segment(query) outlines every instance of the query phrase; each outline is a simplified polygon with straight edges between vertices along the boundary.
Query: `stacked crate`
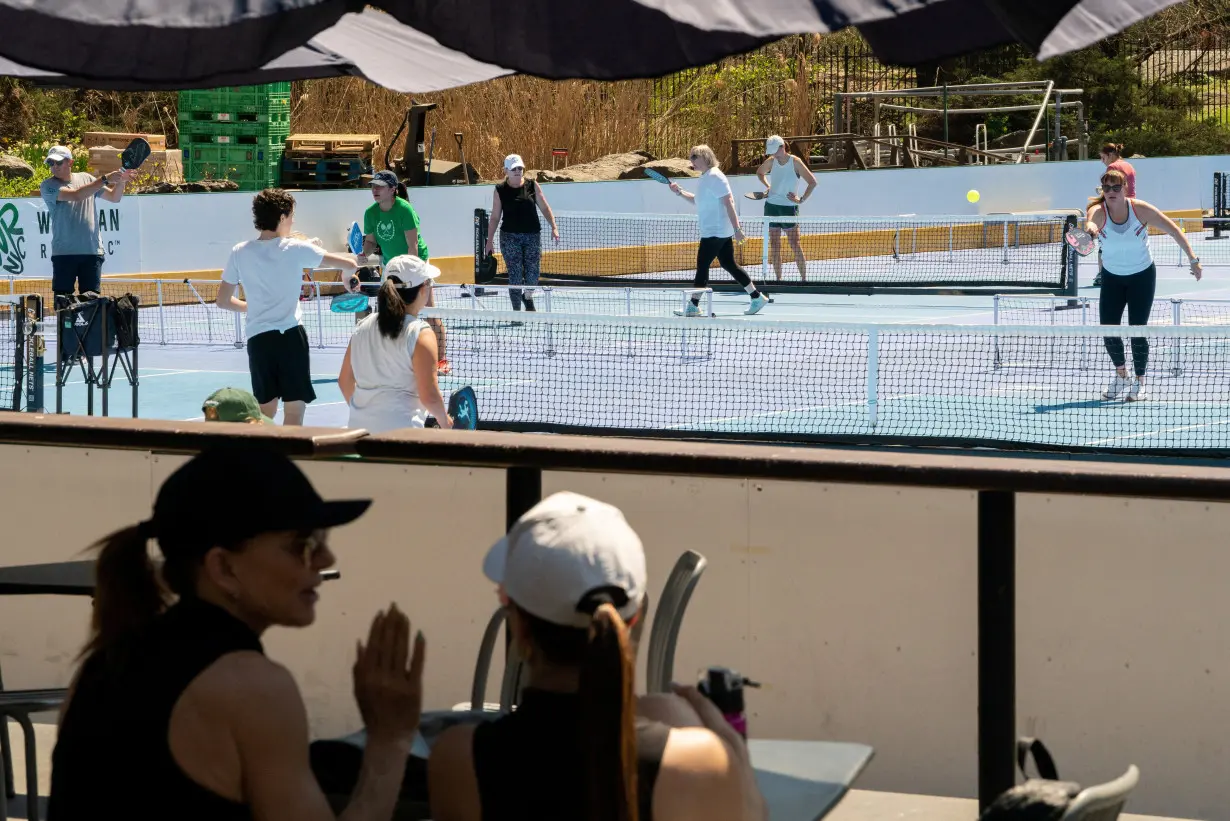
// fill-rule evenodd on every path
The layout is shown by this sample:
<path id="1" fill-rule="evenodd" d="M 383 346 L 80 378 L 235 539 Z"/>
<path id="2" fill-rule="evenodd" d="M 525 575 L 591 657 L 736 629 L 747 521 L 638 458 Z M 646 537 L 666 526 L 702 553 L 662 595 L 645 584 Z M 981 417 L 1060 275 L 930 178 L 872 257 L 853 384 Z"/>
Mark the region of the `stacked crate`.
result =
<path id="1" fill-rule="evenodd" d="M 243 86 L 180 92 L 178 120 L 185 175 L 190 182 L 208 179 L 229 179 L 238 184 L 240 190 L 259 190 L 278 185 L 285 142 L 290 132 L 290 82 L 252 86 Z"/>
<path id="2" fill-rule="evenodd" d="M 361 187 L 370 181 L 375 157 L 381 145 L 381 137 L 377 134 L 294 134 L 287 139 L 285 155 L 282 162 L 282 185 L 287 188 L 319 189 Z"/>

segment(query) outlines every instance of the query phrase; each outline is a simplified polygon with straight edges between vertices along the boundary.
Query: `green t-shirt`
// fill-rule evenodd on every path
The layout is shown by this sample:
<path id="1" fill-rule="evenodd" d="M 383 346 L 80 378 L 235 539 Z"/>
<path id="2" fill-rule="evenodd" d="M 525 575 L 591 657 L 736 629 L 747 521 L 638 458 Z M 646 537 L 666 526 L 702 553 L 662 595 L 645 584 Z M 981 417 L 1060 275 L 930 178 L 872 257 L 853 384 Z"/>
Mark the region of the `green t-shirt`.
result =
<path id="1" fill-rule="evenodd" d="M 386 264 L 394 257 L 410 253 L 404 231 L 418 229 L 417 246 L 417 255 L 425 261 L 429 259 L 429 251 L 420 227 L 420 221 L 412 205 L 398 196 L 389 211 L 382 211 L 378 203 L 373 203 L 365 212 L 363 229 L 364 235 L 375 235 L 381 250 L 382 262 Z"/>

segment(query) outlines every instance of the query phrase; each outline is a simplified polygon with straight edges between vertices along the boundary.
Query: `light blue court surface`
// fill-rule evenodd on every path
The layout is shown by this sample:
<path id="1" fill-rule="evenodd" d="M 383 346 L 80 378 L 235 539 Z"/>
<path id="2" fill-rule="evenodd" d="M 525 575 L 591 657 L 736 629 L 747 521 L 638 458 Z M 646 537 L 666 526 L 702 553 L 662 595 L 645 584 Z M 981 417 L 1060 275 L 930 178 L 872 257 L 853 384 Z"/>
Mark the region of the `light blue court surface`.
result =
<path id="1" fill-rule="evenodd" d="M 453 376 L 440 380 L 445 393 L 463 385 L 474 385 L 484 420 L 545 427 L 568 426 L 801 435 L 825 434 L 872 440 L 959 436 L 981 441 L 1132 450 L 1230 448 L 1230 318 L 1230 309 L 1200 321 L 1200 338 L 1153 340 L 1147 402 L 1128 404 L 1098 399 L 1112 372 L 1100 336 L 1058 340 L 892 333 L 893 325 L 991 325 L 996 321 L 994 295 L 852 295 L 775 293 L 772 281 L 759 281 L 776 299 L 748 327 L 745 294 L 721 292 L 705 303 L 719 319 L 682 329 L 670 314 L 685 301 L 683 289 L 608 292 L 605 304 L 594 308 L 595 289 L 573 298 L 565 288 L 555 291 L 551 329 L 533 322 L 512 326 L 506 290 L 494 289 L 480 299 L 442 285 L 436 304 L 447 311 Z M 246 351 L 233 343 L 244 336 L 233 315 L 201 305 L 141 310 L 140 417 L 180 420 L 200 419 L 202 399 L 221 386 L 250 387 Z M 328 313 L 327 303 L 304 302 L 303 321 L 313 342 L 312 369 L 318 399 L 307 408 L 309 425 L 344 426 L 348 415 L 335 380 L 354 317 Z M 1157 297 L 1162 325 L 1169 300 L 1230 301 L 1230 240 L 1217 244 L 1195 240 L 1207 264 L 1204 280 L 1196 283 L 1174 254 L 1159 253 Z M 1073 324 L 1079 312 L 1051 312 L 1046 302 L 1023 299 L 998 317 L 1001 324 Z M 660 327 L 595 330 L 585 318 L 562 324 L 560 314 L 577 312 L 646 315 Z M 789 323 L 874 323 L 882 328 L 873 368 L 865 335 L 788 330 Z M 120 369 L 110 396 L 110 416 L 131 415 L 131 392 Z M 64 408 L 75 415 L 86 413 L 85 388 L 77 371 L 65 388 Z M 1080 265 L 1081 296 L 1096 300 L 1093 260 Z M 54 373 L 45 377 L 47 408 L 55 409 Z M 764 331 L 759 320 L 784 323 L 782 330 Z M 101 414 L 101 398 L 96 391 L 95 414 Z M 474 308 L 466 318 L 452 312 Z"/>

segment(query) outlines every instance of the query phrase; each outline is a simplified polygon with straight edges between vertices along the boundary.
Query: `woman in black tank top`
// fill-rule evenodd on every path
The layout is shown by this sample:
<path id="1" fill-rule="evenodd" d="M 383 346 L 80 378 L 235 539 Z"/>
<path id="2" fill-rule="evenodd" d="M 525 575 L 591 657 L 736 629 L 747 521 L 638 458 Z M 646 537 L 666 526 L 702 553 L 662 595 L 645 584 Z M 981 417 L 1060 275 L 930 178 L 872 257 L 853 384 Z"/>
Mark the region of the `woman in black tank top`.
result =
<path id="1" fill-rule="evenodd" d="M 450 728 L 434 743 L 428 768 L 433 821 L 653 821 L 656 809 L 666 808 L 658 821 L 680 818 L 671 801 L 696 799 L 692 775 L 705 767 L 687 754 L 670 752 L 671 739 L 680 732 L 689 754 L 706 746 L 721 751 L 722 764 L 733 777 L 719 776 L 709 789 L 726 807 L 689 806 L 708 819 L 760 819 L 763 808 L 750 767 L 729 766 L 746 748 L 710 704 L 708 719 L 726 727 L 729 748 L 714 734 L 699 728 L 705 720 L 690 710 L 692 729 L 679 729 L 638 716 L 633 681 L 635 672 L 634 641 L 645 616 L 646 571 L 643 545 L 617 508 L 574 493 L 557 493 L 532 509 L 488 552 L 483 572 L 500 587 L 515 645 L 528 667 L 529 682 L 515 711 L 488 723 Z M 687 695 L 700 701 L 693 688 Z"/>
<path id="2" fill-rule="evenodd" d="M 498 225 L 503 257 L 510 285 L 537 285 L 540 271 L 541 253 L 541 224 L 538 217 L 539 209 L 550 224 L 553 241 L 558 244 L 560 236 L 554 215 L 542 190 L 534 180 L 526 179 L 524 162 L 519 155 L 511 154 L 504 161 L 506 176 L 495 188 L 484 254 L 493 254 L 495 234 Z M 527 311 L 534 311 L 533 288 L 523 290 L 513 287 L 509 292 L 513 310 L 520 310 L 523 302 Z"/>
<path id="3" fill-rule="evenodd" d="M 50 821 L 89 821 L 110 814 L 100 805 L 124 783 L 122 816 L 130 821 L 229 821 L 282 818 L 320 821 L 334 816 L 308 765 L 308 734 L 302 698 L 286 671 L 264 658 L 260 635 L 270 625 L 305 627 L 313 622 L 321 571 L 335 562 L 326 542 L 327 529 L 358 519 L 371 503 L 366 500 L 325 502 L 287 457 L 249 445 L 215 449 L 190 460 L 163 482 L 150 520 L 116 532 L 100 542 L 92 633 L 63 714 L 53 755 Z M 395 611 L 378 615 L 354 672 L 362 714 L 382 716 L 380 750 L 366 750 L 367 783 L 344 818 L 388 821 L 421 709 L 422 641 L 408 654 L 409 623 Z M 229 507 L 211 512 L 214 493 L 241 482 L 247 494 Z M 156 539 L 165 560 L 158 575 L 146 550 L 149 539 Z"/>

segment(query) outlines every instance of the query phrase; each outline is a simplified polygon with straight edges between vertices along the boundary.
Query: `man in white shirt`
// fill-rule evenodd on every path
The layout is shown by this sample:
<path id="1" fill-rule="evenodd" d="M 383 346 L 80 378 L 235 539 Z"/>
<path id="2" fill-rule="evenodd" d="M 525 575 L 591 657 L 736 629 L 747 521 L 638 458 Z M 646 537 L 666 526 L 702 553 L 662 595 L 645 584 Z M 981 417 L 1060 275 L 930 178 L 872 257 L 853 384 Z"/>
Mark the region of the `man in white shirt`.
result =
<path id="1" fill-rule="evenodd" d="M 291 238 L 295 201 L 292 195 L 280 189 L 267 189 L 254 196 L 252 207 L 255 227 L 260 233 L 258 238 L 235 245 L 224 269 L 215 304 L 222 309 L 247 313 L 247 348 L 253 392 L 265 417 L 275 417 L 280 399 L 284 410 L 283 425 L 302 425 L 307 403 L 316 399 L 311 376 L 308 337 L 300 322 L 300 297 L 305 271 L 326 265 L 350 272 L 367 262 L 355 255 L 330 253 L 309 241 Z M 246 301 L 234 297 L 238 285 L 243 284 Z"/>
<path id="2" fill-rule="evenodd" d="M 707 287 L 710 267 L 715 259 L 741 285 L 751 298 L 750 307 L 743 313 L 750 315 L 757 313 L 769 302 L 735 260 L 733 240 L 741 242 L 746 239 L 740 227 L 731 189 L 713 150 L 708 145 L 699 145 L 692 149 L 690 156 L 691 164 L 701 175 L 695 194 L 685 191 L 676 183 L 669 184 L 672 191 L 696 205 L 701 239 L 698 249 L 696 275 L 693 286 L 696 291 L 685 311 L 675 311 L 690 317 L 699 315 L 700 291 Z"/>

